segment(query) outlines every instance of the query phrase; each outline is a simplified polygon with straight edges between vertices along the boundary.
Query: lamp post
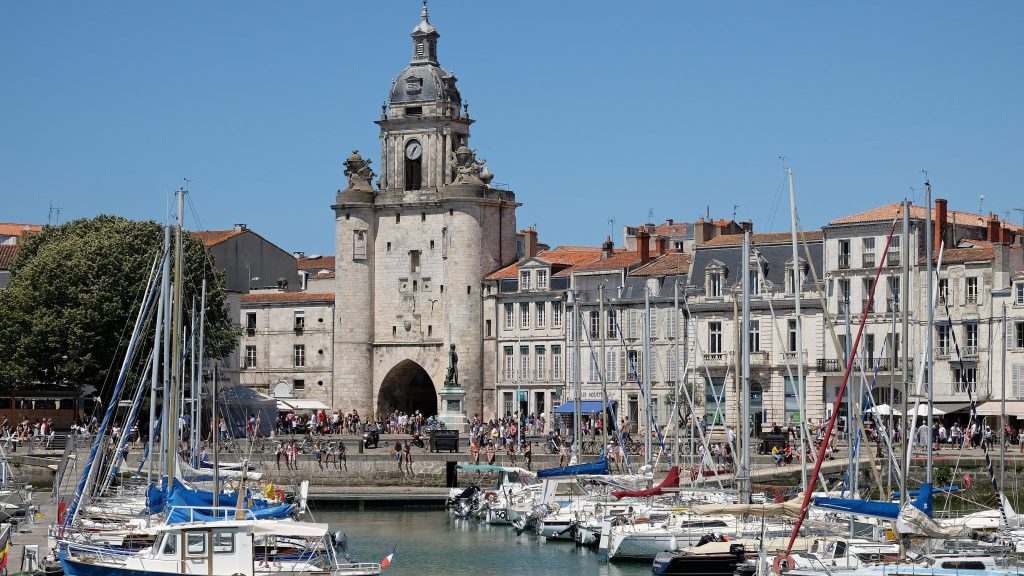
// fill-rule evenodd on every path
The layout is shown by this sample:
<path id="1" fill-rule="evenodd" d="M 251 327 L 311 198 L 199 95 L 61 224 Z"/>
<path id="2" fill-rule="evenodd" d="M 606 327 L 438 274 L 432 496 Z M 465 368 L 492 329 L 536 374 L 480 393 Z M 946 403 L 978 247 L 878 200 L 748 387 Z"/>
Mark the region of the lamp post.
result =
<path id="1" fill-rule="evenodd" d="M 252 276 L 251 271 L 251 265 L 247 263 L 246 268 L 247 266 L 248 289 L 250 292 L 252 289 L 252 282 L 260 280 L 260 276 Z"/>

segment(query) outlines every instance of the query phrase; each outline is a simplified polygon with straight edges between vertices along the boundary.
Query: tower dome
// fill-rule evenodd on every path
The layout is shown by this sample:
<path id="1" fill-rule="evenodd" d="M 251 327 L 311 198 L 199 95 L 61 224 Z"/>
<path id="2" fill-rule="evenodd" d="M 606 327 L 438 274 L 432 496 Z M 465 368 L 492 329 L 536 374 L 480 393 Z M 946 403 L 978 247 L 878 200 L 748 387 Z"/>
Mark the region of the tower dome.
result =
<path id="1" fill-rule="evenodd" d="M 403 105 L 428 102 L 451 103 L 456 110 L 462 101 L 456 85 L 457 78 L 439 65 L 437 58 L 437 41 L 440 35 L 430 22 L 425 0 L 421 14 L 421 20 L 412 31 L 412 58 L 409 66 L 398 75 L 393 83 L 389 100 L 392 105 Z"/>

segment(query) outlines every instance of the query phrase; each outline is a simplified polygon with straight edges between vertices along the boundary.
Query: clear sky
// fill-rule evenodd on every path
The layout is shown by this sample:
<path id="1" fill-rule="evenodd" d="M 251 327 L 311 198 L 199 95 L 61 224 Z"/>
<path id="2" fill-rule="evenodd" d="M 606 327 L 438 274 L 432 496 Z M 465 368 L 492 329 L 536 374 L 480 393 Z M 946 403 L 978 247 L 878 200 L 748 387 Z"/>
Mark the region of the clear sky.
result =
<path id="1" fill-rule="evenodd" d="M 799 209 L 805 227 L 908 196 L 922 200 L 923 169 L 930 170 L 935 196 L 949 198 L 951 208 L 977 211 L 983 193 L 985 212 L 1024 208 L 1024 193 L 1018 180 L 1024 151 L 1024 1 L 678 1 L 664 2 L 432 0 L 430 16 L 440 33 L 440 64 L 457 74 L 474 119 L 471 145 L 522 203 L 518 226 L 536 225 L 548 244 L 599 244 L 615 224 L 694 219 L 709 208 L 713 217 L 753 218 L 757 231 L 789 228 L 781 156 L 795 169 Z M 243 222 L 287 250 L 334 253 L 331 203 L 344 182 L 342 160 L 356 147 L 379 166 L 376 118 L 393 79 L 410 61 L 410 32 L 419 19 L 419 0 L 266 2 L 258 1 L 102 2 L 1 0 L 0 22 L 0 221 L 46 223 L 50 204 L 60 207 L 60 221 L 103 213 L 161 220 L 169 194 L 187 178 L 200 226 L 211 230 Z"/>

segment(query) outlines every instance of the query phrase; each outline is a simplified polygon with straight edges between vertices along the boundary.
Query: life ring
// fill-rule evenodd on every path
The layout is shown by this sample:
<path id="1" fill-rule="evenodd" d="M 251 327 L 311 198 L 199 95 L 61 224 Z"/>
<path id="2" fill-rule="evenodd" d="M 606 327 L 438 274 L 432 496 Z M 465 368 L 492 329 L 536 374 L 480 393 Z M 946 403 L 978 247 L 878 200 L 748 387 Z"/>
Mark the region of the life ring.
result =
<path id="1" fill-rule="evenodd" d="M 773 561 L 773 567 L 775 575 L 780 575 L 794 567 L 794 560 L 792 555 L 786 555 L 781 552 L 776 555 Z M 785 566 L 783 569 L 783 562 L 785 562 Z"/>
<path id="2" fill-rule="evenodd" d="M 276 487 L 275 492 L 278 501 L 280 502 L 284 502 L 286 498 L 286 494 L 285 493 L 282 489 Z"/>

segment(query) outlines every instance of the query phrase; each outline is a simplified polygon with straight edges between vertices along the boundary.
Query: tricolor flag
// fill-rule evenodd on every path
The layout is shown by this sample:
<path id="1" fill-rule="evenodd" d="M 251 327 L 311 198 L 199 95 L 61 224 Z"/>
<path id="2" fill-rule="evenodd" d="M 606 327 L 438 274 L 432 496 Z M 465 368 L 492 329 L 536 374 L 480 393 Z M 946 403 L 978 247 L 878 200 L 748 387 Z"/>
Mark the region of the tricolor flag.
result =
<path id="1" fill-rule="evenodd" d="M 4 570 L 7 566 L 8 562 L 10 544 L 11 526 L 10 524 L 4 524 L 0 530 L 0 570 Z"/>
<path id="2" fill-rule="evenodd" d="M 395 555 L 395 551 L 397 547 L 397 541 L 388 554 L 383 559 L 380 564 L 382 568 L 388 567 L 392 564 L 394 555 Z"/>

